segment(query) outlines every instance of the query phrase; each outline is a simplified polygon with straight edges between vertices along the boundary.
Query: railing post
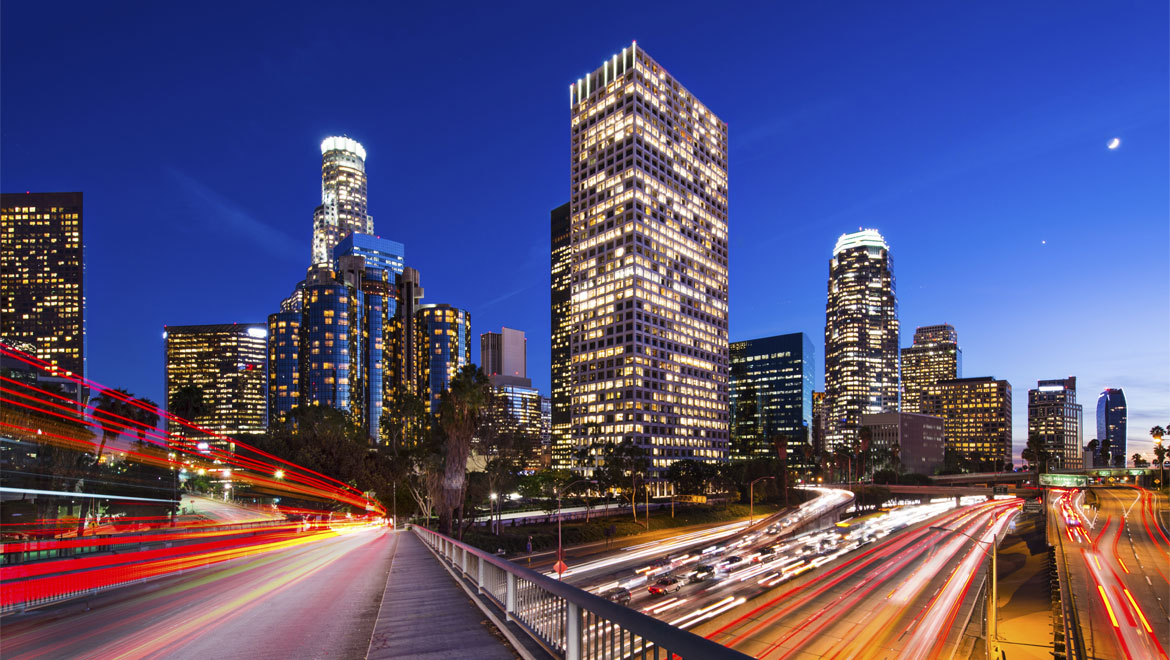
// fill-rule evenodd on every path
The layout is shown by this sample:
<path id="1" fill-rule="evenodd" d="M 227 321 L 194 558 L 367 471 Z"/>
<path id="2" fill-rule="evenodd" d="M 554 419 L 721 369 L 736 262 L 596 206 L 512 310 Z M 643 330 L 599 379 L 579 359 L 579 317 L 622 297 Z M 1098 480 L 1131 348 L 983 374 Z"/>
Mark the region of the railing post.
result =
<path id="1" fill-rule="evenodd" d="M 516 608 L 516 603 L 517 579 L 515 573 L 508 571 L 506 575 L 505 610 L 506 618 L 509 621 L 515 620 L 513 614 Z"/>
<path id="2" fill-rule="evenodd" d="M 582 656 L 583 637 L 582 614 L 580 606 L 574 602 L 566 600 L 567 610 L 567 618 L 565 632 L 565 660 L 581 660 Z"/>
<path id="3" fill-rule="evenodd" d="M 468 575 L 469 554 L 466 547 L 461 548 L 462 552 L 462 563 L 461 561 L 462 572 L 464 576 Z"/>
<path id="4" fill-rule="evenodd" d="M 479 593 L 483 593 L 485 590 L 484 586 L 485 580 L 485 563 L 482 558 L 479 558 L 477 562 L 478 569 L 477 572 L 477 584 Z"/>

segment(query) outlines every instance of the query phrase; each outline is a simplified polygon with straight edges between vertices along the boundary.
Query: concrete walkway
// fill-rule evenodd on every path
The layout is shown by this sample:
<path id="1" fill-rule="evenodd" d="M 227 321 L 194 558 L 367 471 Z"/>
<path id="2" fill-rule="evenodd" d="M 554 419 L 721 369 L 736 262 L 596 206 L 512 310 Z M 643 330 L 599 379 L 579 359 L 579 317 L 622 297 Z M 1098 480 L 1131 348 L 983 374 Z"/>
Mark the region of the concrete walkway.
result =
<path id="1" fill-rule="evenodd" d="M 408 658 L 473 658 L 485 660 L 512 660 L 518 657 L 489 620 L 439 561 L 411 531 L 393 532 L 396 547 L 381 606 L 373 631 L 368 660 Z"/>

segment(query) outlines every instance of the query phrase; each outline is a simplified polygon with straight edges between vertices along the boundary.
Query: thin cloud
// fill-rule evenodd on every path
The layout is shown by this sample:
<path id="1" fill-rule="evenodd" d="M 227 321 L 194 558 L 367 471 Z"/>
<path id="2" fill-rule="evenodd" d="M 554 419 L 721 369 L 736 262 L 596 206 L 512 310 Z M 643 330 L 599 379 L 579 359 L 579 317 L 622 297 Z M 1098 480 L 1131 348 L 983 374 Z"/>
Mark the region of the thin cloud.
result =
<path id="1" fill-rule="evenodd" d="M 170 168 L 169 173 L 188 194 L 195 207 L 195 213 L 215 231 L 223 235 L 231 235 L 247 240 L 263 251 L 273 256 L 294 260 L 304 256 L 305 246 L 291 237 L 252 216 L 240 206 L 188 175 Z"/>

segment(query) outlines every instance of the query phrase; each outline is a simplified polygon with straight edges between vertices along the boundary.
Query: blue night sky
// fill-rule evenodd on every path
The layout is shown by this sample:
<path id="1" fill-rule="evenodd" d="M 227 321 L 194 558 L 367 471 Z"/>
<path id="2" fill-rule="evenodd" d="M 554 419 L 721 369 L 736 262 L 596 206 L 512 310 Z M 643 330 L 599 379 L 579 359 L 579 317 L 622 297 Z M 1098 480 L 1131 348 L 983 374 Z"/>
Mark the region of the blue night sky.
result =
<path id="1" fill-rule="evenodd" d="M 1130 452 L 1149 450 L 1148 427 L 1170 422 L 1170 399 L 1167 4 L 1123 1 L 994 3 L 629 3 L 572 11 L 555 3 L 178 3 L 4 2 L 0 19 L 0 184 L 4 192 L 84 190 L 90 378 L 162 401 L 162 325 L 263 321 L 302 276 L 309 261 L 312 213 L 320 198 L 320 140 L 344 132 L 368 150 L 369 205 L 378 235 L 405 243 L 407 263 L 421 271 L 427 299 L 470 309 L 478 361 L 478 333 L 508 325 L 528 333 L 530 376 L 547 393 L 549 381 L 549 211 L 568 197 L 568 85 L 634 39 L 730 125 L 731 340 L 803 330 L 815 342 L 821 386 L 827 267 L 835 237 L 863 226 L 879 229 L 891 243 L 905 347 L 916 326 L 948 321 L 958 329 L 966 376 L 993 375 L 1013 383 L 1017 454 L 1025 439 L 1027 390 L 1036 380 L 1077 375 L 1088 441 L 1095 436 L 1095 400 L 1102 387 L 1124 387 L 1130 407 Z"/>

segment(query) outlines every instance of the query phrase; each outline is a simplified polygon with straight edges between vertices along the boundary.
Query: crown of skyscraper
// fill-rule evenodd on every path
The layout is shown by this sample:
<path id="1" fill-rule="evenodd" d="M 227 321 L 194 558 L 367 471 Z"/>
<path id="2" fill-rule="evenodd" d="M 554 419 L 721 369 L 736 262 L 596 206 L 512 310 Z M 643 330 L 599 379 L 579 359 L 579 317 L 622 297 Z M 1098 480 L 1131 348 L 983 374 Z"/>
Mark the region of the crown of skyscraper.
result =
<path id="1" fill-rule="evenodd" d="M 888 245 L 877 229 L 864 229 L 857 232 L 844 234 L 839 237 L 833 251 L 834 257 L 842 251 L 858 247 L 875 247 L 889 251 Z"/>
<path id="2" fill-rule="evenodd" d="M 346 136 L 332 136 L 325 139 L 321 144 L 321 151 L 323 155 L 331 151 L 345 151 L 357 155 L 360 159 L 364 161 L 366 157 L 366 152 L 363 146 L 358 142 Z"/>

